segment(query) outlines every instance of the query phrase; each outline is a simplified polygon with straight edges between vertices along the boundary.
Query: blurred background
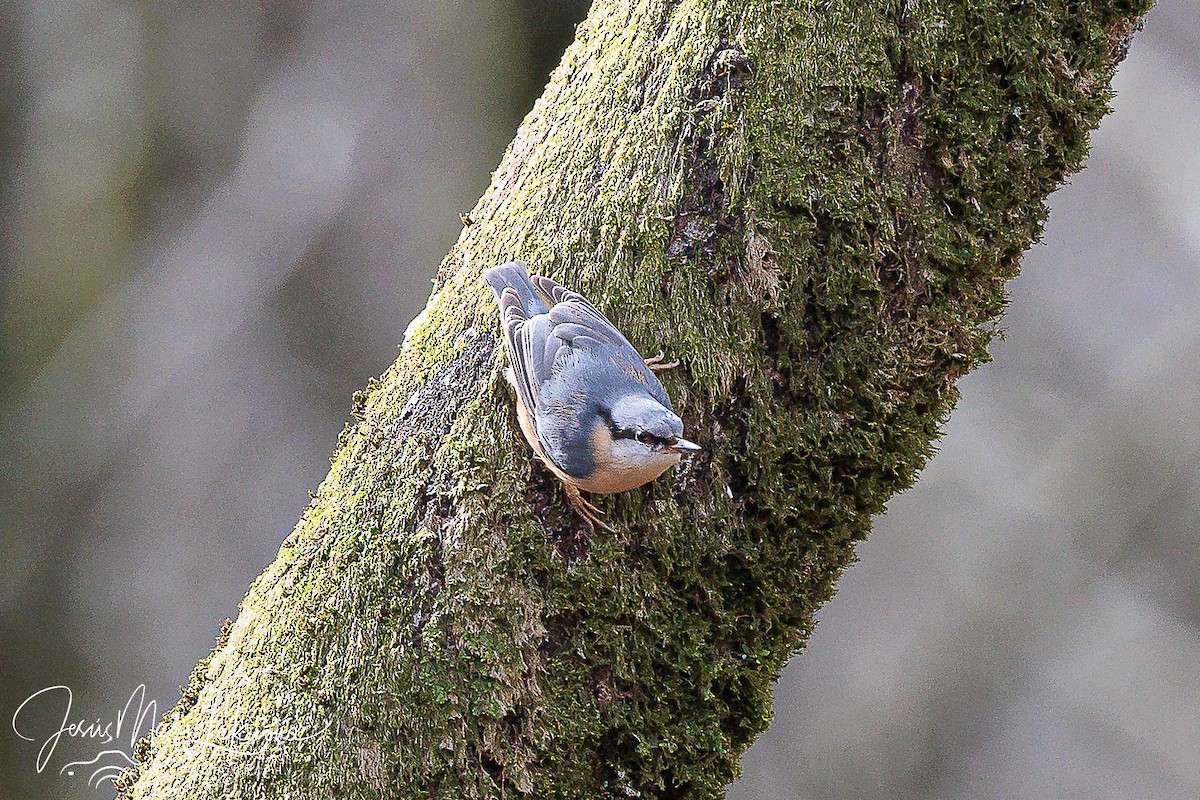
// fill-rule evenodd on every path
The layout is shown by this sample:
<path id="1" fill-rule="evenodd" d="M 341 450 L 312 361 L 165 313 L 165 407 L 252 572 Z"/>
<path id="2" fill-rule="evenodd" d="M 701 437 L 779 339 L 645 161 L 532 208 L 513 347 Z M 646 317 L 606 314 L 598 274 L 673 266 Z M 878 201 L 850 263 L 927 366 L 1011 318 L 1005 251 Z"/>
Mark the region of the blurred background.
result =
<path id="1" fill-rule="evenodd" d="M 22 700 L 48 685 L 71 686 L 74 719 L 111 721 L 140 683 L 162 713 L 289 530 L 322 477 L 355 391 L 392 361 L 407 322 L 424 304 L 432 274 L 587 7 L 577 0 L 358 0 L 354 3 L 85 0 L 22 0 L 0 4 L 0 540 L 0 799 L 112 797 L 108 783 L 90 789 L 87 766 L 59 775 L 62 765 L 100 752 L 97 739 L 64 738 L 39 775 L 36 751 L 64 714 L 61 692 L 27 706 L 18 724 L 38 741 L 20 740 L 10 723 Z M 1054 196 L 1045 241 L 1028 255 L 993 362 L 962 382 L 963 400 L 918 487 L 896 498 L 778 688 L 775 726 L 750 749 L 731 798 L 1197 798 L 1200 790 L 1200 424 L 1200 8 L 1188 0 L 1160 0 L 1117 77 L 1116 110 L 1095 136 L 1089 168 Z"/>

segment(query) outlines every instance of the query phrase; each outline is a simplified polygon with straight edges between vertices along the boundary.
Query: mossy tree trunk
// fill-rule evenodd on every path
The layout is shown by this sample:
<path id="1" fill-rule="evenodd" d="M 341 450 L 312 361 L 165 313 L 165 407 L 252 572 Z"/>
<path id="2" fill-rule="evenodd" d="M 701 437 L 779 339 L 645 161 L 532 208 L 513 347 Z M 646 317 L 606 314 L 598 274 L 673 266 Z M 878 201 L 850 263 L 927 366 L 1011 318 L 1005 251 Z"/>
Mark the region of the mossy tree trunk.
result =
<path id="1" fill-rule="evenodd" d="M 768 0 L 599 0 L 518 134 L 440 271 L 428 307 L 409 329 L 397 364 L 361 394 L 323 485 L 275 560 L 252 587 L 240 612 L 121 788 L 126 798 L 331 797 L 712 797 L 736 776 L 739 755 L 769 722 L 773 681 L 812 629 L 813 617 L 889 496 L 912 483 L 956 398 L 955 380 L 982 361 L 1020 256 L 1040 232 L 1047 196 L 1085 157 L 1088 133 L 1106 111 L 1110 76 L 1149 0 L 934 0 L 905 2 Z M 515 256 L 594 299 L 647 355 L 662 349 L 683 365 L 663 379 L 702 454 L 648 488 L 598 501 L 618 533 L 589 535 L 520 437 L 503 368 L 495 303 L 479 278 L 483 268 Z"/>

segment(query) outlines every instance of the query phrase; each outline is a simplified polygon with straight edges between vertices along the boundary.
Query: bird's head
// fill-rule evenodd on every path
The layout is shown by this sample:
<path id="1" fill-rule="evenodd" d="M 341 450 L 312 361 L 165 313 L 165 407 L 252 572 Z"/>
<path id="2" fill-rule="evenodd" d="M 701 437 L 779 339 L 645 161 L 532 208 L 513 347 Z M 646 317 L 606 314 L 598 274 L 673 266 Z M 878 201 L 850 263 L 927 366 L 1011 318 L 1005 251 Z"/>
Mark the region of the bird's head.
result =
<path id="1" fill-rule="evenodd" d="M 608 413 L 609 429 L 612 439 L 612 459 L 615 464 L 628 468 L 637 469 L 660 467 L 655 476 L 679 461 L 682 455 L 700 451 L 699 446 L 683 438 L 683 423 L 679 416 L 648 395 L 639 393 L 621 398 L 614 403 Z"/>

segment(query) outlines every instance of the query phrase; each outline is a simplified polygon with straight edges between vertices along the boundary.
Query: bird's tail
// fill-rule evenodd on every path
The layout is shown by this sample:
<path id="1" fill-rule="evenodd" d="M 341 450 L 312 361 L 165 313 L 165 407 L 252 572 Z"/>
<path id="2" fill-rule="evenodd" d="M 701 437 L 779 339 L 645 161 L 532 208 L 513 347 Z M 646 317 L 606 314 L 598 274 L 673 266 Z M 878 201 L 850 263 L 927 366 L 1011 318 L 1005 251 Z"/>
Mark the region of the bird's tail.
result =
<path id="1" fill-rule="evenodd" d="M 519 261 L 513 261 L 488 269 L 484 274 L 484 278 L 500 301 L 505 288 L 511 288 L 518 296 L 526 316 L 531 317 L 548 312 L 548 308 L 544 298 L 531 281 L 527 269 L 527 265 Z"/>

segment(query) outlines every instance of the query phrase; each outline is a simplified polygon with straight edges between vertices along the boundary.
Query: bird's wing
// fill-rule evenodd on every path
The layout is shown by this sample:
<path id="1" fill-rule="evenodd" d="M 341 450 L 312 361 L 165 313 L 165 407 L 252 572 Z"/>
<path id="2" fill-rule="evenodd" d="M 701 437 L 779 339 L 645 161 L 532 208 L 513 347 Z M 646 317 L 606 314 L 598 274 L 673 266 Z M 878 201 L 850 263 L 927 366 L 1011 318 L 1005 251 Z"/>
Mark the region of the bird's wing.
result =
<path id="1" fill-rule="evenodd" d="M 512 364 L 513 381 L 524 405 L 532 414 L 536 407 L 537 392 L 531 378 L 529 364 L 537 358 L 532 342 L 532 338 L 538 338 L 536 329 L 540 325 L 531 325 L 523 306 L 521 298 L 513 288 L 505 288 L 499 299 L 502 326 L 505 336 L 506 347 Z M 537 320 L 544 320 L 545 316 L 539 316 Z"/>
<path id="2" fill-rule="evenodd" d="M 544 385 L 554 376 L 556 367 L 574 351 L 589 351 L 596 360 L 596 367 L 603 371 L 613 369 L 645 387 L 654 398 L 669 409 L 672 405 L 661 384 L 635 349 L 613 324 L 584 297 L 544 277 L 536 276 L 531 280 L 552 302 L 549 313 L 528 317 L 518 292 L 506 287 L 500 297 L 501 318 L 517 391 L 526 407 L 536 418 Z"/>
<path id="3" fill-rule="evenodd" d="M 622 345 L 633 349 L 627 340 L 621 333 L 591 302 L 576 292 L 566 289 L 551 279 L 543 276 L 533 276 L 531 280 L 540 292 L 551 299 L 549 315 L 557 327 L 565 325 L 574 326 L 563 330 L 572 337 L 583 335 L 589 339 L 603 344 Z"/>
<path id="4" fill-rule="evenodd" d="M 653 398 L 668 408 L 672 407 L 664 389 L 652 370 L 645 366 L 644 359 L 619 330 L 586 298 L 543 276 L 534 276 L 530 278 L 539 291 L 552 300 L 548 315 L 553 324 L 554 336 L 568 343 L 571 347 L 591 350 L 598 358 L 602 358 L 632 380 L 643 385 Z"/>
<path id="5" fill-rule="evenodd" d="M 560 359 L 568 356 L 572 348 L 589 348 L 597 342 L 587 340 L 586 330 L 577 325 L 561 325 L 556 323 L 550 314 L 539 314 L 532 317 L 527 316 L 521 297 L 515 290 L 506 287 L 501 295 L 500 304 L 502 323 L 516 387 L 522 402 L 536 418 L 543 398 L 543 388 L 554 375 L 556 364 Z"/>

